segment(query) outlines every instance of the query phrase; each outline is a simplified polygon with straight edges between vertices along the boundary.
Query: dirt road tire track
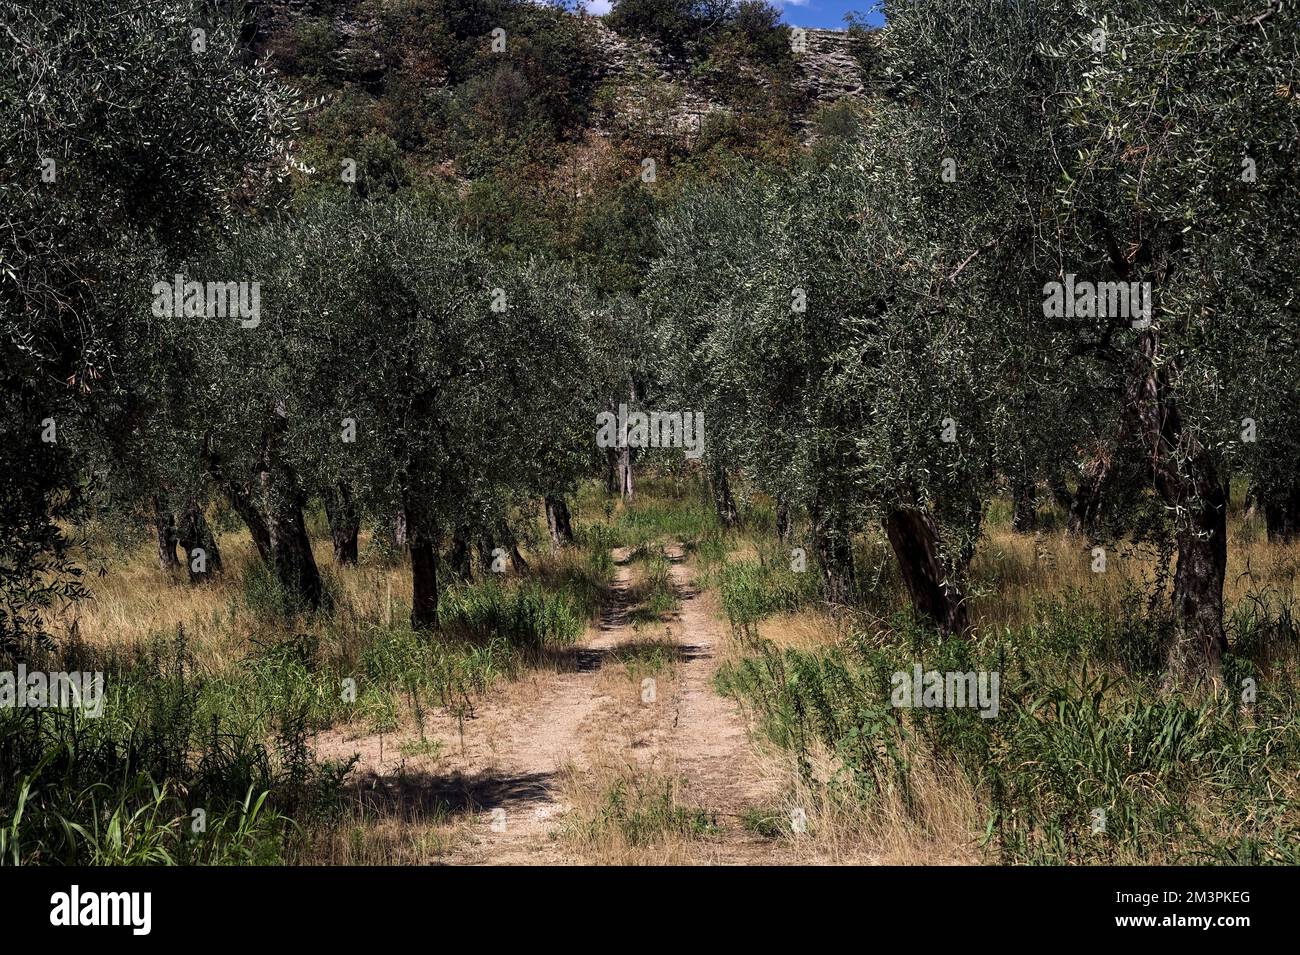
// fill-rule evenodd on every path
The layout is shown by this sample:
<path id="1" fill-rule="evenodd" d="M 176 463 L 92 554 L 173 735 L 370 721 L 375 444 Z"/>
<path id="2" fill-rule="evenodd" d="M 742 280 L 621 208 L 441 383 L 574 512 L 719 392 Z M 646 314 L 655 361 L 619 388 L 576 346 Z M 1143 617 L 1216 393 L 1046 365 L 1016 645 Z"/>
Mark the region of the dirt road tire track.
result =
<path id="1" fill-rule="evenodd" d="M 401 742 L 419 739 L 416 733 L 348 737 L 343 731 L 321 735 L 317 755 L 336 758 L 358 753 L 358 795 L 378 812 L 406 813 L 445 805 L 469 822 L 463 835 L 441 861 L 450 864 L 564 864 L 594 860 L 576 858 L 556 836 L 571 808 L 565 800 L 565 774 L 576 774 L 580 785 L 599 784 L 594 768 L 612 759 L 682 778 L 684 797 L 716 818 L 718 831 L 699 843 L 699 862 L 770 862 L 774 844 L 743 830 L 740 820 L 747 807 L 772 804 L 777 784 L 764 776 L 752 750 L 747 727 L 735 703 L 716 694 L 713 680 L 725 631 L 692 586 L 690 572 L 679 553 L 670 553 L 672 577 L 681 607 L 667 619 L 639 633 L 630 620 L 632 571 L 625 558 L 616 553 L 617 574 L 599 624 L 588 629 L 559 670 L 538 670 L 477 704 L 475 716 L 461 724 L 443 714 L 426 720 L 424 735 L 444 743 L 437 758 L 402 757 Z M 676 644 L 677 660 L 654 704 L 640 703 L 640 687 L 622 675 L 617 650 L 649 635 Z"/>

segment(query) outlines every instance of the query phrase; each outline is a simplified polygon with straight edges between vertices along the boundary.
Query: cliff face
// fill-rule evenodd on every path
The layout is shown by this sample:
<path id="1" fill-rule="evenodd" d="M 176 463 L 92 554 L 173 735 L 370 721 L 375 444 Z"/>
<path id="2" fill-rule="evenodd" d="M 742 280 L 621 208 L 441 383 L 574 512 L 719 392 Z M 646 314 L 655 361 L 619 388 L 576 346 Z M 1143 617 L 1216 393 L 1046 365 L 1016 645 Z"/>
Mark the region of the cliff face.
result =
<path id="1" fill-rule="evenodd" d="M 848 97 L 862 97 L 866 94 L 863 69 L 852 48 L 853 38 L 846 31 L 820 30 L 806 30 L 807 49 L 805 53 L 796 56 L 796 64 L 802 75 L 805 87 L 816 102 L 825 103 Z"/>
<path id="2" fill-rule="evenodd" d="M 731 113 L 744 109 L 729 101 L 696 68 L 698 64 L 672 57 L 650 39 L 620 35 L 596 18 L 588 18 L 593 43 L 598 51 L 604 77 L 620 94 L 617 121 L 662 124 L 661 133 L 697 131 L 703 118 L 710 113 Z M 795 100 L 797 125 L 810 137 L 810 117 L 818 106 L 844 99 L 862 98 L 866 95 L 863 68 L 853 52 L 854 37 L 845 31 L 804 30 L 799 50 L 793 54 L 793 75 L 790 86 L 801 95 Z M 648 92 L 656 87 L 669 90 L 668 107 L 655 116 L 645 107 Z M 762 77 L 753 76 L 756 83 L 764 85 Z"/>
<path id="3" fill-rule="evenodd" d="M 858 53 L 875 38 L 845 31 L 810 29 L 796 32 L 790 59 L 776 71 L 753 68 L 743 62 L 719 70 L 718 65 L 668 53 L 652 39 L 617 33 L 601 18 L 572 13 L 588 41 L 599 85 L 598 108 L 592 111 L 589 132 L 607 136 L 635 126 L 641 134 L 687 136 L 697 133 L 710 114 L 733 115 L 770 107 L 777 98 L 805 143 L 813 137 L 811 118 L 819 107 L 839 101 L 866 98 L 867 80 Z M 420 59 L 424 50 L 381 51 L 376 13 L 388 5 L 379 0 L 264 0 L 255 6 L 255 49 L 275 62 L 291 36 L 296 45 L 307 24 L 330 35 L 329 47 L 318 54 L 328 59 L 334 79 L 378 90 L 385 83 L 385 60 L 392 60 L 394 51 L 404 59 Z M 428 89 L 447 88 L 446 78 L 433 69 L 422 76 Z M 738 99 L 729 88 L 741 79 L 750 85 L 749 96 Z"/>

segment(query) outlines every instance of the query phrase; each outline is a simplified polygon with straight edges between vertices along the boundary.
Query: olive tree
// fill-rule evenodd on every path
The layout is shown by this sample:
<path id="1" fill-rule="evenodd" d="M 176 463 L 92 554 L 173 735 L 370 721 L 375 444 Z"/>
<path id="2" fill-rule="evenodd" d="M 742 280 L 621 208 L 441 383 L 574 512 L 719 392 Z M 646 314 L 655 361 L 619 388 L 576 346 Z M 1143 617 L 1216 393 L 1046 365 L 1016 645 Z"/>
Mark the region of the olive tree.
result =
<path id="1" fill-rule="evenodd" d="M 1177 557 L 1172 599 L 1175 633 L 1167 659 L 1171 678 L 1215 673 L 1227 645 L 1222 618 L 1229 478 L 1242 459 L 1243 422 L 1265 397 L 1294 383 L 1294 349 L 1285 330 L 1294 307 L 1285 261 L 1296 218 L 1294 70 L 1296 42 L 1291 10 L 1190 2 L 985 4 L 905 0 L 887 5 L 889 34 L 884 53 L 899 101 L 897 142 L 927 161 L 933 173 L 920 193 L 928 221 L 953 224 L 943 243 L 951 257 L 972 263 L 962 274 L 982 321 L 1024 317 L 1019 339 L 1034 352 L 1069 357 L 1045 383 L 1087 414 L 1104 407 L 1116 433 L 1112 450 L 1139 449 L 1141 475 L 1169 516 Z M 1052 438 L 1043 447 L 1087 444 L 1087 427 Z M 945 161 L 956 177 L 940 178 Z"/>
<path id="2" fill-rule="evenodd" d="M 126 321 L 138 314 L 139 280 L 158 254 L 173 255 L 230 214 L 235 193 L 253 197 L 281 164 L 287 100 L 282 89 L 244 61 L 237 47 L 237 30 L 212 19 L 196 22 L 191 4 L 170 0 L 147 4 L 53 0 L 35 6 L 8 4 L 0 12 L 0 168 L 0 386 L 6 396 L 0 426 L 8 479 L 0 503 L 0 535 L 5 541 L 0 635 L 7 637 L 33 623 L 21 605 L 49 600 L 68 566 L 56 518 L 72 517 L 84 464 L 79 452 L 97 441 L 85 432 L 109 421 L 105 436 L 129 435 L 141 404 L 131 397 L 140 382 L 126 377 Z"/>
<path id="3" fill-rule="evenodd" d="M 951 320 L 941 262 L 906 232 L 912 217 L 896 194 L 896 180 L 870 170 L 871 150 L 850 151 L 818 170 L 690 194 L 664 223 L 665 258 L 654 271 L 651 289 L 676 343 L 678 379 L 711 413 L 710 444 L 734 456 L 757 483 L 776 497 L 779 511 L 793 504 L 805 510 L 830 601 L 851 601 L 857 586 L 851 538 L 870 522 L 883 525 L 917 611 L 952 633 L 967 628 L 960 578 L 979 532 L 996 444 L 987 437 L 996 408 L 987 400 L 981 363 L 996 353 L 978 333 Z"/>
<path id="4" fill-rule="evenodd" d="M 445 537 L 452 536 L 454 561 L 474 533 L 513 546 L 505 519 L 512 504 L 563 494 L 573 480 L 590 439 L 591 328 L 584 294 L 565 270 L 541 261 L 494 263 L 476 240 L 411 202 L 316 202 L 265 227 L 254 228 L 226 251 L 227 273 L 261 280 L 261 322 L 251 329 L 232 321 L 205 324 L 214 334 L 204 345 L 213 379 L 237 390 L 237 402 L 214 392 L 202 441 L 208 464 L 258 537 L 264 524 L 268 554 L 289 580 L 310 589 L 313 563 L 302 525 L 302 502 L 308 494 L 319 494 L 336 513 L 339 507 L 405 515 L 411 558 L 414 626 L 426 628 L 437 624 L 440 550 Z M 284 528 L 286 555 L 276 554 L 277 522 Z"/>

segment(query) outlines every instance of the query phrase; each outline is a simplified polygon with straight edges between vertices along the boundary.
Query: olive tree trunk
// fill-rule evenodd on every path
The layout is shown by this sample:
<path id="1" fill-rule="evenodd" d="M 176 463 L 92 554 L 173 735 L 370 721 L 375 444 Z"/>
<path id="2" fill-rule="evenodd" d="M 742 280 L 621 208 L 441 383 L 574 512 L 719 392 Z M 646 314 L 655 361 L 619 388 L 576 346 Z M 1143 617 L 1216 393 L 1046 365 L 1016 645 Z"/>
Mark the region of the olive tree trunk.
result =
<path id="1" fill-rule="evenodd" d="M 634 488 L 632 458 L 632 449 L 628 446 L 624 446 L 618 449 L 617 469 L 619 492 L 624 500 L 630 500 L 634 495 Z"/>
<path id="2" fill-rule="evenodd" d="M 335 565 L 355 565 L 358 560 L 360 520 L 360 511 L 347 484 L 341 482 L 333 492 L 325 496 L 325 508 L 330 530 Z"/>
<path id="3" fill-rule="evenodd" d="M 210 435 L 205 437 L 201 454 L 208 472 L 246 524 L 262 559 L 269 562 L 282 587 L 306 608 L 315 609 L 321 605 L 322 583 L 312 550 L 303 513 L 304 497 L 295 473 L 279 460 L 276 451 L 277 438 L 284 427 L 287 414 L 280 402 L 265 429 L 253 479 L 246 482 L 237 480 L 228 472 L 225 463 L 211 446 Z"/>
<path id="4" fill-rule="evenodd" d="M 1180 409 L 1168 386 L 1169 369 L 1161 361 L 1159 333 L 1155 327 L 1145 330 L 1139 338 L 1140 374 L 1136 375 L 1128 397 L 1150 457 L 1155 486 L 1160 497 L 1175 516 L 1177 557 L 1173 596 L 1174 634 L 1167 652 L 1166 680 L 1169 684 L 1218 677 L 1223 656 L 1228 647 L 1223 620 L 1223 589 L 1226 571 L 1228 480 L 1219 474 L 1213 455 L 1196 434 L 1184 432 Z M 1179 449 L 1180 460 L 1175 460 L 1171 449 Z"/>
<path id="5" fill-rule="evenodd" d="M 718 518 L 723 527 L 730 528 L 736 524 L 738 517 L 738 512 L 731 488 L 727 471 L 720 461 L 715 457 L 714 461 L 710 470 L 710 483 Z"/>
<path id="6" fill-rule="evenodd" d="M 249 529 L 250 535 L 261 559 L 268 562 L 272 559 L 270 533 L 265 517 L 260 508 L 252 482 L 238 480 L 230 473 L 225 462 L 212 446 L 211 435 L 206 435 L 201 450 L 201 456 L 208 474 L 236 513 Z"/>
<path id="7" fill-rule="evenodd" d="M 517 539 L 506 520 L 502 519 L 497 522 L 497 537 L 504 545 L 510 556 L 512 565 L 516 572 L 525 572 L 529 569 L 529 565 L 519 549 Z"/>
<path id="8" fill-rule="evenodd" d="M 391 541 L 393 546 L 399 553 L 407 547 L 407 519 L 405 509 L 400 509 L 394 514 L 391 527 Z"/>
<path id="9" fill-rule="evenodd" d="M 1032 533 L 1038 528 L 1037 509 L 1037 490 L 1033 482 L 1023 478 L 1017 478 L 1012 480 L 1012 529 L 1019 533 Z"/>
<path id="10" fill-rule="evenodd" d="M 818 512 L 813 519 L 812 533 L 813 543 L 823 579 L 826 600 L 833 604 L 852 604 L 857 599 L 858 589 L 855 564 L 850 536 L 845 522 Z"/>
<path id="11" fill-rule="evenodd" d="M 790 506 L 787 500 L 782 496 L 778 496 L 776 501 L 775 518 L 775 528 L 778 540 L 783 544 L 788 543 L 792 532 L 792 520 Z"/>
<path id="12" fill-rule="evenodd" d="M 1263 496 L 1263 507 L 1267 536 L 1270 541 L 1291 541 L 1300 536 L 1300 484 L 1294 484 L 1282 492 L 1273 492 Z"/>
<path id="13" fill-rule="evenodd" d="M 183 510 L 179 524 L 178 534 L 190 582 L 195 583 L 202 582 L 221 572 L 222 566 L 221 554 L 215 537 L 197 501 L 190 498 Z"/>
<path id="14" fill-rule="evenodd" d="M 154 494 L 151 499 L 159 565 L 160 569 L 165 572 L 170 572 L 179 566 L 176 549 L 177 539 L 174 516 L 161 495 Z"/>
<path id="15" fill-rule="evenodd" d="M 435 629 L 438 624 L 438 535 L 429 522 L 411 520 L 408 527 L 413 593 L 411 616 L 412 629 L 424 631 Z"/>
<path id="16" fill-rule="evenodd" d="M 1226 520 L 1229 488 L 1225 482 L 1204 489 L 1176 532 L 1177 562 L 1174 582 L 1173 603 L 1175 615 L 1175 634 L 1168 654 L 1167 665 L 1171 678 L 1192 677 L 1202 673 L 1217 674 L 1228 645 L 1224 623 L 1224 604 L 1223 593 L 1227 560 L 1227 541 Z"/>
<path id="17" fill-rule="evenodd" d="M 619 468 L 620 453 L 616 447 L 605 448 L 606 460 L 606 490 L 610 495 L 621 494 L 622 488 L 622 480 Z"/>
<path id="18" fill-rule="evenodd" d="M 1098 454 L 1090 458 L 1084 463 L 1076 491 L 1069 499 L 1067 511 L 1067 527 L 1070 533 L 1077 534 L 1085 533 L 1096 526 L 1103 509 L 1107 480 L 1110 475 L 1110 461 L 1107 455 Z"/>
<path id="19" fill-rule="evenodd" d="M 559 495 L 546 495 L 544 501 L 545 512 L 552 550 L 558 550 L 573 543 L 574 539 L 570 514 L 563 496 Z"/>
<path id="20" fill-rule="evenodd" d="M 466 525 L 457 525 L 453 532 L 449 557 L 450 571 L 453 577 L 461 582 L 466 583 L 471 581 L 473 576 L 472 568 L 471 535 L 470 528 Z"/>
<path id="21" fill-rule="evenodd" d="M 273 472 L 268 469 L 261 472 L 262 493 L 267 516 L 266 525 L 269 535 L 271 564 L 281 585 L 307 608 L 316 609 L 321 605 L 322 583 L 306 529 L 302 495 L 291 475 L 284 472 Z"/>
<path id="22" fill-rule="evenodd" d="M 939 533 L 931 515 L 926 511 L 909 509 L 890 512 L 885 522 L 886 534 L 897 561 L 915 611 L 938 626 L 947 635 L 962 635 L 970 628 L 964 595 L 953 579 L 942 556 Z"/>

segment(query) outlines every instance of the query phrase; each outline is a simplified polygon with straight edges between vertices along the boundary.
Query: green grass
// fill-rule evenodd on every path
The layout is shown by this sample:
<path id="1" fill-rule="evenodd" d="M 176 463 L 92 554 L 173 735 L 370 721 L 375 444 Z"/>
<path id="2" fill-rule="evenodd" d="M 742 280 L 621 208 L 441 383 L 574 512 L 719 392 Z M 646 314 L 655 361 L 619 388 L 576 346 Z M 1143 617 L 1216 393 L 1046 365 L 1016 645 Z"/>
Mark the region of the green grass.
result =
<path id="1" fill-rule="evenodd" d="M 724 564 L 718 575 L 719 588 L 724 610 L 734 626 L 745 626 L 778 612 L 792 612 L 817 602 L 821 595 L 820 579 L 814 570 L 794 571 L 776 564 L 747 560 Z"/>
<path id="2" fill-rule="evenodd" d="M 644 549 L 640 558 L 642 562 L 639 576 L 630 594 L 635 604 L 629 614 L 634 626 L 644 626 L 662 621 L 680 606 L 680 599 L 672 576 L 670 560 L 660 547 Z"/>
<path id="3" fill-rule="evenodd" d="M 655 677 L 671 672 L 679 657 L 680 648 L 676 643 L 656 641 L 641 641 L 620 646 L 614 653 L 614 658 L 626 667 L 629 676 L 635 683 L 646 677 Z"/>
<path id="4" fill-rule="evenodd" d="M 504 584 L 489 575 L 485 580 L 449 589 L 442 594 L 439 604 L 439 625 L 444 634 L 472 639 L 504 639 L 510 644 L 538 654 L 548 646 L 561 647 L 571 645 L 582 632 L 589 613 L 581 604 L 564 593 L 552 592 L 530 581 L 514 585 Z"/>
<path id="5" fill-rule="evenodd" d="M 439 759 L 443 752 L 443 743 L 439 740 L 422 738 L 414 741 L 404 741 L 399 746 L 399 752 L 406 757 L 422 757 L 434 760 Z"/>
<path id="6" fill-rule="evenodd" d="M 1089 655 L 1113 639 L 1095 619 L 1078 628 L 1064 613 L 1042 623 L 974 640 L 941 642 L 914 628 L 865 633 L 822 653 L 778 648 L 750 635 L 748 657 L 719 673 L 718 688 L 751 704 L 770 740 L 793 753 L 811 785 L 814 753 L 832 753 L 837 771 L 825 786 L 868 807 L 887 793 L 911 800 L 910 754 L 924 750 L 957 765 L 987 809 L 986 849 L 998 862 L 1062 864 L 1132 862 L 1255 864 L 1300 862 L 1300 807 L 1296 803 L 1296 766 L 1300 764 L 1300 695 L 1293 680 L 1261 685 L 1255 702 L 1244 709 L 1236 686 L 1196 701 L 1160 695 L 1157 677 L 1144 674 L 1116 676 Z M 939 671 L 991 670 L 1001 673 L 999 717 L 985 720 L 973 709 L 896 709 L 890 705 L 890 674 L 909 671 L 914 663 Z M 1095 809 L 1106 811 L 1106 831 L 1093 835 L 1090 822 Z"/>
<path id="7" fill-rule="evenodd" d="M 24 659 L 30 669 L 104 671 L 104 712 L 100 719 L 56 709 L 0 708 L 0 862 L 11 864 L 281 864 L 313 825 L 333 825 L 343 810 L 343 784 L 352 764 L 320 763 L 312 756 L 311 735 L 342 722 L 357 722 L 379 732 L 395 730 L 411 712 L 420 724 L 430 706 L 463 716 L 499 681 L 512 679 L 551 649 L 570 646 L 596 611 L 609 575 L 607 563 L 591 559 L 546 578 L 503 581 L 495 577 L 443 591 L 440 602 L 441 632 L 433 634 L 359 618 L 336 594 L 318 612 L 304 614 L 259 562 L 252 564 L 239 592 L 263 634 L 241 658 L 205 669 L 195 661 L 184 627 L 128 648 L 95 651 L 79 643 L 34 651 Z M 236 607 L 214 611 L 213 627 L 234 626 Z M 419 755 L 437 755 L 437 743 L 422 745 Z M 326 574 L 327 592 L 336 593 L 335 580 Z M 195 832 L 197 810 L 204 822 Z"/>
<path id="8" fill-rule="evenodd" d="M 388 732 L 436 707 L 464 716 L 499 682 L 515 678 L 550 650 L 570 645 L 599 611 L 615 571 L 608 548 L 633 547 L 635 619 L 641 626 L 663 620 L 679 604 L 665 545 L 683 542 L 699 573 L 714 581 L 743 654 L 718 674 L 717 687 L 745 702 L 765 737 L 784 750 L 817 795 L 870 808 L 887 797 L 903 807 L 920 806 L 911 762 L 920 754 L 953 768 L 985 813 L 979 838 L 990 861 L 1017 863 L 1300 863 L 1300 679 L 1300 627 L 1291 593 L 1251 592 L 1228 610 L 1231 650 L 1220 691 L 1171 697 L 1159 683 L 1168 622 L 1138 589 L 1022 598 L 1011 625 L 983 630 L 968 640 L 946 640 L 902 612 L 887 561 L 870 580 L 869 605 L 883 610 L 822 650 L 785 649 L 758 637 L 757 624 L 776 613 L 820 612 L 820 582 L 815 570 L 793 571 L 781 548 L 751 520 L 739 531 L 723 532 L 699 487 L 666 481 L 644 481 L 628 506 L 583 502 L 578 547 L 521 578 L 490 577 L 444 591 L 437 635 L 357 617 L 327 574 L 325 610 L 305 615 L 283 597 L 271 576 L 254 564 L 234 599 L 252 609 L 261 634 L 240 657 L 211 671 L 197 664 L 183 627 L 128 648 L 94 649 L 79 643 L 31 650 L 29 669 L 105 671 L 104 717 L 57 710 L 0 708 L 0 863 L 129 864 L 261 864 L 294 859 L 312 827 L 339 825 L 347 764 L 320 763 L 311 756 L 311 734 L 346 721 Z M 627 778 L 606 793 L 584 834 L 644 846 L 669 836 L 697 838 L 714 831 L 707 812 L 679 804 L 672 780 Z M 971 709 L 896 709 L 890 705 L 890 675 L 914 666 L 943 671 L 991 670 L 1001 674 L 999 717 L 985 720 Z M 676 648 L 648 639 L 617 651 L 634 682 L 672 670 Z M 789 822 L 773 810 L 753 810 L 743 824 L 772 838 L 787 831 Z M 442 744 L 421 735 L 402 755 L 438 758 Z M 238 607 L 214 609 L 209 629 L 235 627 Z M 1028 571 L 999 564 L 995 586 Z M 1106 810 L 1105 832 L 1091 831 L 1097 809 Z M 739 545 L 758 559 L 731 560 Z M 828 756 L 834 771 L 814 770 Z"/>
<path id="9" fill-rule="evenodd" d="M 585 823 L 583 835 L 594 842 L 605 841 L 612 835 L 633 847 L 656 845 L 668 837 L 701 838 L 716 834 L 717 827 L 709 813 L 702 809 L 679 804 L 674 780 L 664 778 L 635 776 L 618 779 L 606 792 L 594 817 Z"/>
<path id="10" fill-rule="evenodd" d="M 1229 609 L 1228 624 L 1233 652 L 1224 662 L 1224 685 L 1219 691 L 1175 696 L 1163 691 L 1161 676 L 1170 625 L 1166 613 L 1135 586 L 1103 596 L 1076 592 L 1026 599 L 1014 625 L 977 633 L 969 640 L 946 640 L 896 607 L 899 584 L 886 561 L 872 580 L 862 621 L 849 635 L 818 650 L 783 648 L 758 637 L 758 623 L 776 613 L 818 612 L 819 582 L 814 572 L 792 572 L 773 541 L 747 529 L 707 548 L 722 555 L 712 574 L 743 655 L 718 673 L 717 689 L 743 701 L 768 739 L 791 754 L 803 782 L 828 800 L 852 802 L 867 812 L 885 800 L 922 812 L 911 765 L 919 753 L 957 769 L 985 812 L 985 829 L 976 834 L 990 861 L 1026 864 L 1129 863 L 1296 864 L 1300 859 L 1300 682 L 1296 676 L 1300 630 L 1290 594 L 1252 594 Z M 997 671 L 1001 677 L 999 717 L 984 720 L 974 708 L 896 709 L 890 704 L 891 675 L 920 663 L 925 671 Z M 745 823 L 757 832 L 783 831 L 780 821 L 758 811 Z M 759 553 L 758 559 L 730 560 L 726 545 Z M 874 554 L 869 542 L 859 542 L 860 571 Z M 1092 832 L 1096 809 L 1105 810 L 1105 831 Z M 1256 689 L 1252 704 L 1241 699 L 1246 687 Z M 815 769 L 829 756 L 832 771 Z"/>
<path id="11" fill-rule="evenodd" d="M 593 484 L 585 485 L 579 496 L 579 512 L 589 517 L 576 530 L 580 544 L 589 549 L 596 550 L 625 547 L 634 551 L 671 542 L 679 543 L 689 550 L 711 537 L 716 539 L 721 532 L 716 512 L 703 483 L 696 481 L 676 481 L 665 478 L 645 477 L 638 481 L 637 490 L 632 499 L 620 507 Z"/>
<path id="12" fill-rule="evenodd" d="M 217 864 L 279 861 L 293 830 L 292 817 L 307 818 L 328 809 L 346 767 L 316 763 L 307 753 L 306 739 L 312 719 L 304 705 L 306 695 L 275 692 L 257 699 L 256 666 L 247 667 L 242 692 L 231 692 L 236 677 L 217 679 L 193 671 L 183 629 L 172 640 L 157 640 L 128 654 L 93 654 L 79 647 L 80 666 L 105 673 L 104 714 L 96 719 L 72 709 L 0 709 L 0 828 L 4 833 L 0 855 L 5 863 L 120 864 Z M 67 669 L 66 654 L 29 663 L 32 668 Z"/>
<path id="13" fill-rule="evenodd" d="M 749 807 L 742 812 L 741 821 L 742 827 L 746 830 L 767 839 L 776 839 L 785 835 L 792 829 L 788 816 L 777 809 L 771 809 L 759 807 Z"/>

